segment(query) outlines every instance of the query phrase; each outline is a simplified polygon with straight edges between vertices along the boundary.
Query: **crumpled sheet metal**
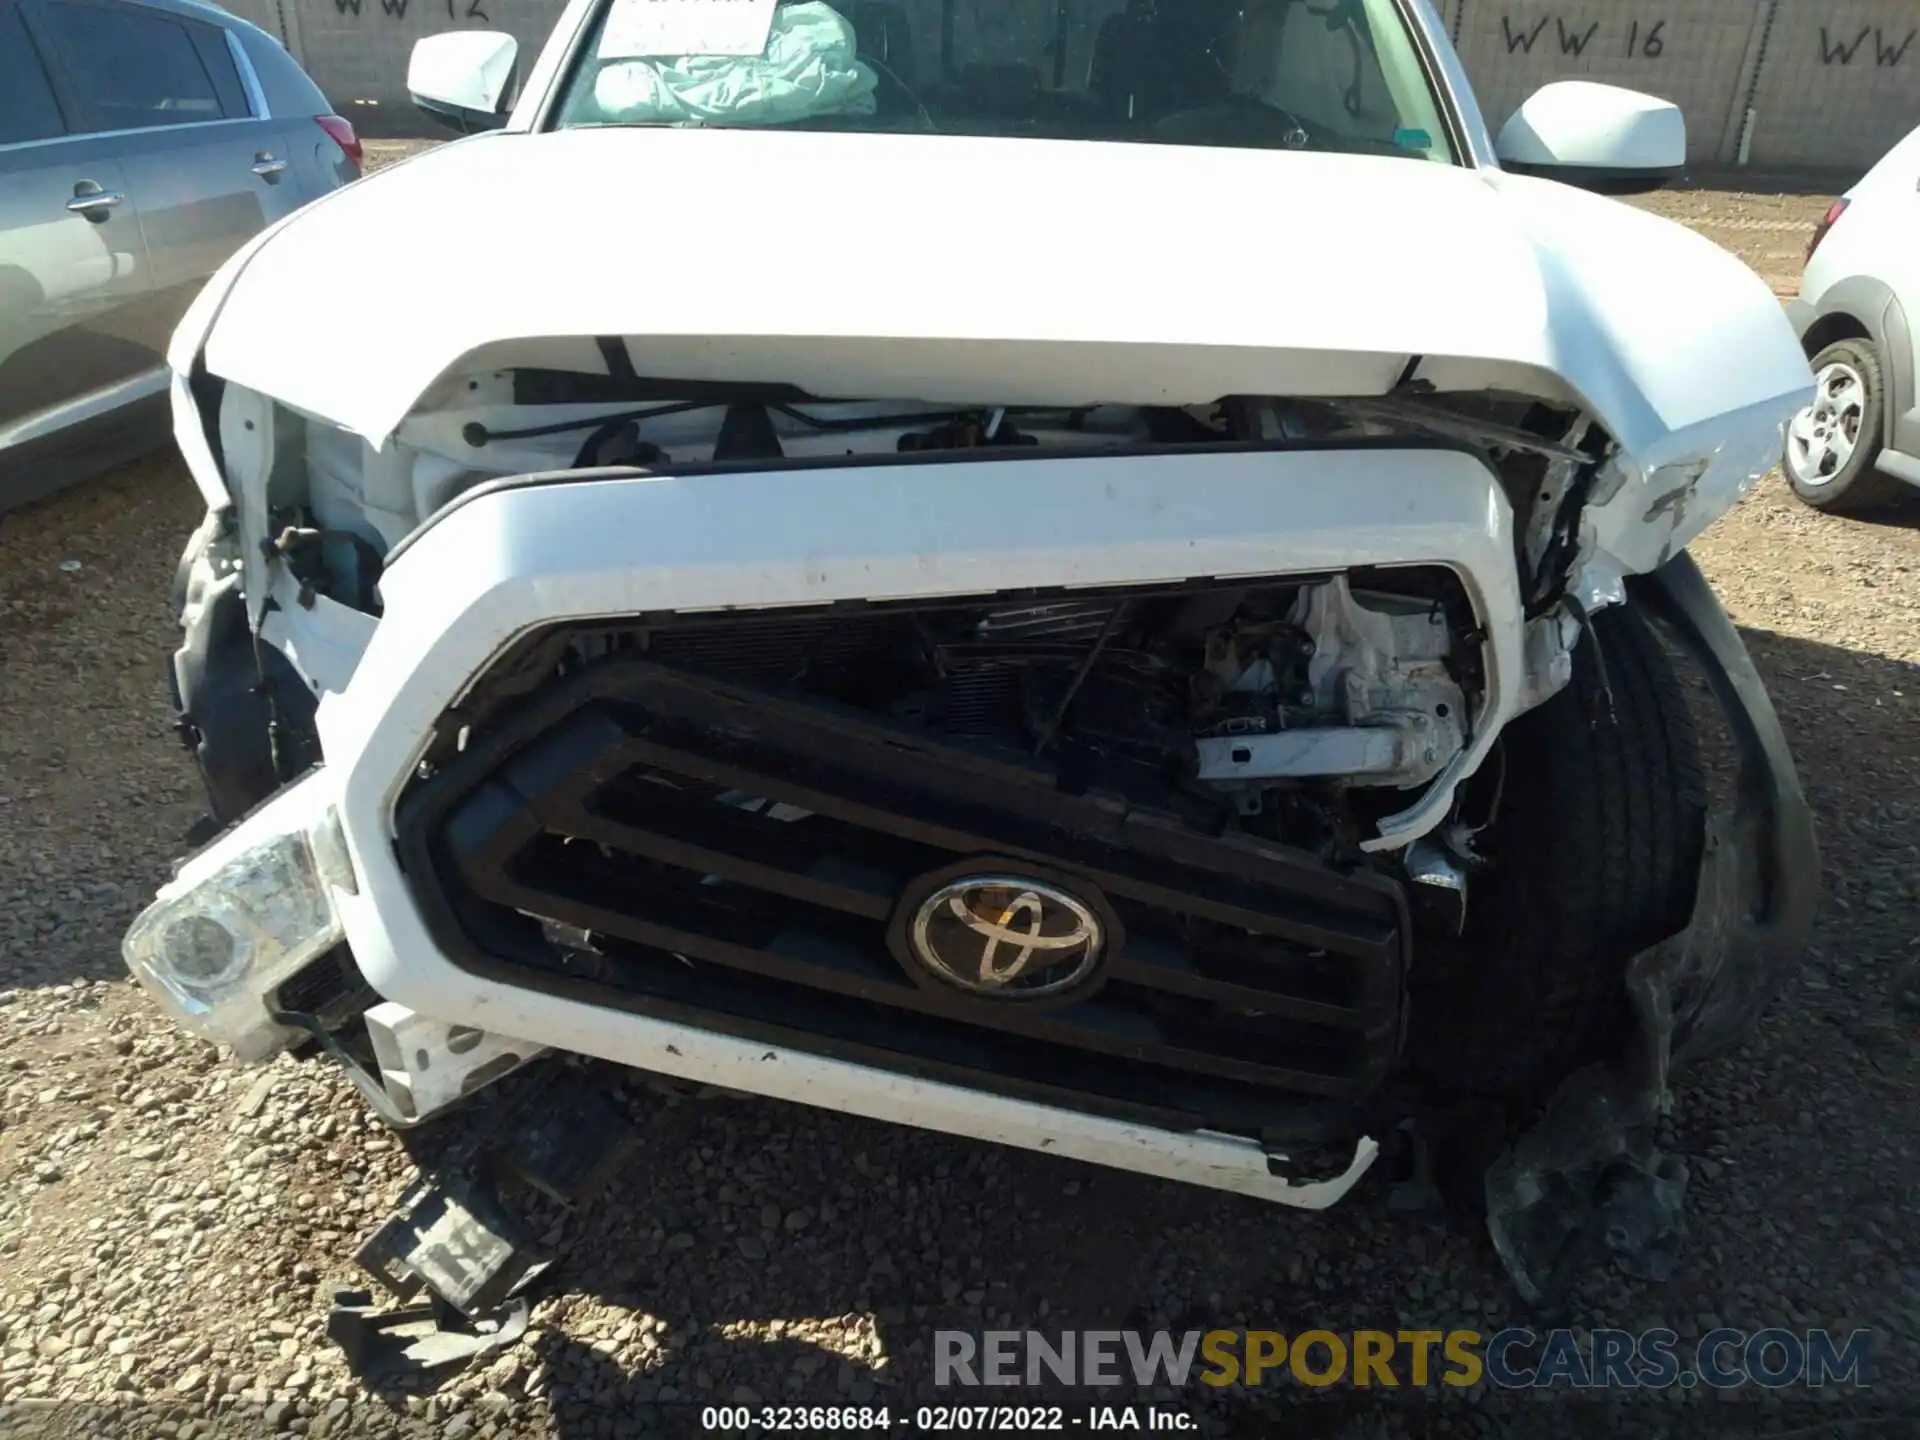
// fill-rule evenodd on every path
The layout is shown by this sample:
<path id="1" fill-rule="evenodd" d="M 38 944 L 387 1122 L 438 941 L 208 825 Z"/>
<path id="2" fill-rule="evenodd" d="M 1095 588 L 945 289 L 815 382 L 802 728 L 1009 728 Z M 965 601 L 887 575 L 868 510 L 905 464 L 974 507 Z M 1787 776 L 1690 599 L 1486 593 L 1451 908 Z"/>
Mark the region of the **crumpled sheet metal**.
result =
<path id="1" fill-rule="evenodd" d="M 1581 1265 L 1602 1252 L 1630 1274 L 1658 1280 L 1672 1275 L 1684 1233 L 1685 1162 L 1654 1145 L 1655 1125 L 1671 1106 L 1670 1078 L 1676 1066 L 1715 1052 L 1745 1035 L 1804 950 L 1817 897 L 1819 862 L 1812 822 L 1777 716 L 1743 644 L 1692 560 L 1685 553 L 1635 584 L 1635 598 L 1646 604 L 1706 675 L 1731 731 L 1739 759 L 1733 809 L 1710 814 L 1695 906 L 1688 927 L 1632 959 L 1626 977 L 1634 1022 L 1618 1055 L 1567 1077 L 1540 1117 L 1486 1172 L 1485 1195 L 1489 1235 L 1518 1290 L 1531 1304 L 1552 1309 Z"/>

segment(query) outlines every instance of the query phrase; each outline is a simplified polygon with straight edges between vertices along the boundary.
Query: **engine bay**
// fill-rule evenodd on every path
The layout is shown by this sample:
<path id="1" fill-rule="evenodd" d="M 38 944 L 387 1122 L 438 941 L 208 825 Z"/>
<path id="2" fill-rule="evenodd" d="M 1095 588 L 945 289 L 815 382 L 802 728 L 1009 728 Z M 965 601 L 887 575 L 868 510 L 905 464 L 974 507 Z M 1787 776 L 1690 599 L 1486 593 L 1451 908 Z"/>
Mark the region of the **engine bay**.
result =
<path id="1" fill-rule="evenodd" d="M 1534 620 L 1520 707 L 1537 704 L 1564 684 L 1579 623 L 1560 602 L 1578 548 L 1580 515 L 1610 441 L 1585 419 L 1521 397 L 1430 395 L 1416 388 L 1384 398 L 1229 397 L 1208 405 L 987 406 L 822 398 L 780 385 L 678 381 L 522 368 L 446 375 L 382 444 L 232 387 L 221 400 L 221 436 L 241 446 L 264 419 L 265 533 L 210 533 L 202 594 L 258 611 L 279 753 L 318 755 L 313 699 L 345 682 L 352 652 L 382 615 L 381 575 L 441 513 L 481 487 L 753 473 L 807 485 L 806 471 L 872 464 L 1166 454 L 1202 450 L 1256 454 L 1408 446 L 1478 454 L 1512 506 L 1522 590 Z M 1451 568 L 1405 565 L 1101 595 L 1061 589 L 914 605 L 843 601 L 819 616 L 779 610 L 637 617 L 603 635 L 605 646 L 863 710 L 964 745 L 1041 759 L 1066 788 L 1101 790 L 1315 849 L 1341 848 L 1438 778 L 1474 743 L 1484 702 L 1481 616 Z M 599 658 L 577 640 L 535 669 L 530 689 Z M 248 769 L 279 774 L 286 766 L 252 755 Z M 1454 885 L 1444 856 L 1436 884 Z"/>
<path id="2" fill-rule="evenodd" d="M 903 732 L 1044 768 L 1064 794 L 1103 794 L 1175 815 L 1213 834 L 1231 827 L 1322 852 L 1342 849 L 1364 831 L 1364 819 L 1398 807 L 1392 793 L 1430 781 L 1463 747 L 1476 681 L 1476 654 L 1453 643 L 1472 620 L 1457 581 L 1443 569 L 1410 569 L 1250 584 L 1206 583 L 1080 595 L 827 608 L 818 612 L 662 616 L 585 630 L 574 624 L 521 644 L 460 707 L 463 734 L 429 753 L 430 763 L 488 732 L 501 715 L 587 669 L 622 659 L 638 659 L 886 720 Z"/>

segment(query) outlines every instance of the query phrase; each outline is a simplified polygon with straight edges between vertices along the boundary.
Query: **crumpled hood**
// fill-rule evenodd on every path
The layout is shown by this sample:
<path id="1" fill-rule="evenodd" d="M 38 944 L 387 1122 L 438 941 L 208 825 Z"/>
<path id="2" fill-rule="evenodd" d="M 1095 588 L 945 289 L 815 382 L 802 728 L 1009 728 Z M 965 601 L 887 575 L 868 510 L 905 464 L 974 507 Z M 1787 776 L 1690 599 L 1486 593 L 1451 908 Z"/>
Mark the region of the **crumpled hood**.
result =
<path id="1" fill-rule="evenodd" d="M 515 349 L 516 362 L 603 371 L 592 336 L 623 336 L 639 375 L 793 383 L 822 396 L 1048 404 L 1205 402 L 1227 393 L 1367 395 L 1391 390 L 1415 356 L 1440 390 L 1501 387 L 1584 402 L 1645 470 L 1718 448 L 1699 428 L 1731 415 L 1781 422 L 1811 394 L 1806 359 L 1771 292 L 1737 260 L 1677 224 L 1546 181 L 1393 158 L 971 137 L 630 128 L 487 136 L 441 148 L 320 200 L 237 258 L 203 350 L 210 371 L 381 443 L 434 381 L 461 361 L 484 366 L 505 342 L 554 341 Z"/>

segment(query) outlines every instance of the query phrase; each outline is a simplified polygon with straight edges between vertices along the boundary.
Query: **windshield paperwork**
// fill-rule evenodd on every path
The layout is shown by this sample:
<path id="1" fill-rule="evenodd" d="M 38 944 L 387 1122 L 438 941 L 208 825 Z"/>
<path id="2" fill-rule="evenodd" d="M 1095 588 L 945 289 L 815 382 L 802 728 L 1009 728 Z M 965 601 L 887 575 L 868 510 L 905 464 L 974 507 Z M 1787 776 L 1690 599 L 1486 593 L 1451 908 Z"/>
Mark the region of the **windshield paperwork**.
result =
<path id="1" fill-rule="evenodd" d="M 1376 153 L 1451 162 L 1454 157 L 1418 52 L 1395 0 L 606 0 L 557 110 L 559 125 L 698 125 L 943 133 Z"/>

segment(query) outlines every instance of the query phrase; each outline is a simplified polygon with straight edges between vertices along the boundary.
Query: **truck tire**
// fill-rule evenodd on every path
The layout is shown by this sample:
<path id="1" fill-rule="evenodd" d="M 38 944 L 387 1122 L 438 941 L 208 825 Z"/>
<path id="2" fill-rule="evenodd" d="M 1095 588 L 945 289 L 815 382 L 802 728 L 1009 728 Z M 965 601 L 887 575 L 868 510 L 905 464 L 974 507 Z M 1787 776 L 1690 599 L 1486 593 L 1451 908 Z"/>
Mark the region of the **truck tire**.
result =
<path id="1" fill-rule="evenodd" d="M 1488 864 L 1470 878 L 1465 932 L 1425 965 L 1416 957 L 1409 1048 L 1414 1065 L 1447 1088 L 1471 1094 L 1543 1102 L 1563 1075 L 1595 1058 L 1628 1019 L 1624 969 L 1635 954 L 1685 927 L 1692 912 L 1704 844 L 1705 800 L 1697 737 L 1677 676 L 1645 617 L 1628 603 L 1595 614 L 1592 633 L 1576 650 L 1573 680 L 1557 696 L 1513 723 L 1502 737 L 1501 809 L 1479 845 Z"/>

